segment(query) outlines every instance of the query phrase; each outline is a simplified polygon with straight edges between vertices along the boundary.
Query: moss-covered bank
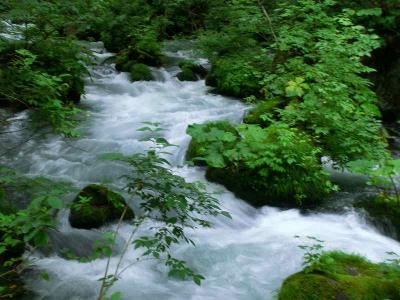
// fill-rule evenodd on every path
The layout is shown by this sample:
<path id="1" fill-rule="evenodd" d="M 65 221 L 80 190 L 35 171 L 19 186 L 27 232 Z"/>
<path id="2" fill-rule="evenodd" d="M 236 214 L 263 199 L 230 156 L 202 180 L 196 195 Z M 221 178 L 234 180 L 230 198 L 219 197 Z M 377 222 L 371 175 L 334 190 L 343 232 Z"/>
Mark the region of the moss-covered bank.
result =
<path id="1" fill-rule="evenodd" d="M 307 268 L 301 272 L 292 275 L 285 280 L 279 293 L 279 300 L 367 300 L 400 299 L 400 267 L 393 264 L 375 264 L 357 255 L 346 254 L 342 252 L 325 252 L 318 261 L 318 267 L 311 268 Z"/>

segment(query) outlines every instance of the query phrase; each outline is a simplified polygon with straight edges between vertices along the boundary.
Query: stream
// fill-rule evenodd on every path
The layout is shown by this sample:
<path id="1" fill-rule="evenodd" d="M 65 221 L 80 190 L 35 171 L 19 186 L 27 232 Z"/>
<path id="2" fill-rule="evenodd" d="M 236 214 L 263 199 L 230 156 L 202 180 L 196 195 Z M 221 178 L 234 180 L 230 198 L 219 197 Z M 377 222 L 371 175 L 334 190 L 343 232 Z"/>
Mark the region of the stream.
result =
<path id="1" fill-rule="evenodd" d="M 350 210 L 339 213 L 318 212 L 303 214 L 298 209 L 282 210 L 270 207 L 255 209 L 219 185 L 208 182 L 209 191 L 217 191 L 222 208 L 232 214 L 232 220 L 223 217 L 213 220 L 213 228 L 190 231 L 189 235 L 196 242 L 196 247 L 184 244 L 175 247 L 173 252 L 178 257 L 187 261 L 188 265 L 206 278 L 201 286 L 169 277 L 163 264 L 155 261 L 145 261 L 129 266 L 111 290 L 122 292 L 122 299 L 153 300 L 203 300 L 212 299 L 263 300 L 274 299 L 284 279 L 289 275 L 302 269 L 303 251 L 297 246 L 306 242 L 305 236 L 313 236 L 324 241 L 325 249 L 359 253 L 374 261 L 381 261 L 390 257 L 385 253 L 391 251 L 400 253 L 400 243 L 381 234 L 354 211 Z M 127 73 L 117 73 L 112 64 L 104 63 L 92 67 L 91 78 L 87 78 L 86 95 L 82 100 L 82 106 L 87 112 L 87 116 L 80 126 L 83 136 L 74 140 L 51 135 L 44 137 L 33 137 L 26 143 L 7 154 L 6 162 L 23 173 L 31 175 L 43 175 L 54 179 L 68 181 L 80 188 L 95 182 L 110 184 L 120 189 L 118 178 L 125 170 L 121 165 L 99 158 L 102 153 L 117 152 L 129 154 L 145 150 L 148 145 L 140 140 L 144 133 L 136 130 L 143 126 L 142 122 L 160 122 L 165 131 L 164 136 L 169 142 L 180 146 L 172 149 L 170 160 L 176 173 L 190 181 L 205 180 L 204 168 L 184 165 L 184 156 L 191 138 L 184 132 L 189 124 L 225 119 L 239 123 L 249 106 L 239 101 L 212 93 L 203 80 L 192 82 L 180 82 L 175 77 L 180 68 L 173 66 L 153 70 L 158 81 L 130 83 Z M 101 259 L 86 263 L 65 259 L 54 253 L 46 256 L 35 252 L 30 258 L 35 269 L 49 274 L 49 281 L 28 273 L 25 279 L 26 283 L 37 295 L 37 299 L 53 300 L 89 300 L 96 299 L 107 260 Z M 67 221 L 68 211 L 62 211 L 59 215 L 60 222 L 58 242 L 73 244 L 75 248 L 84 248 L 94 232 L 71 228 Z M 99 62 L 112 55 L 104 51 L 100 42 L 91 45 Z M 192 52 L 173 49 L 166 52 L 172 61 L 190 56 Z M 27 114 L 23 112 L 18 114 L 10 126 L 11 131 L 23 126 Z M 124 267 L 134 263 L 138 254 L 137 250 L 131 249 L 124 260 Z M 123 224 L 120 233 L 120 239 L 127 239 L 132 228 L 130 224 Z M 24 139 L 23 133 L 16 132 L 10 135 L 15 140 Z M 115 266 L 119 260 L 115 256 L 110 265 Z M 111 225 L 101 231 L 113 229 L 117 225 Z"/>

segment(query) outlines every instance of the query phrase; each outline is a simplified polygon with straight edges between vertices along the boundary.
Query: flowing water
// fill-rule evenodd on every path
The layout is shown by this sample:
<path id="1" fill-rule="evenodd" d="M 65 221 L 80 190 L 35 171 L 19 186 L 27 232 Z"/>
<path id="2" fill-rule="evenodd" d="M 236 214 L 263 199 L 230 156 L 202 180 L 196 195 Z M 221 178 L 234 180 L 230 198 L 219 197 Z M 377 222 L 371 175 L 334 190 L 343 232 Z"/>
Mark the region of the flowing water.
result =
<path id="1" fill-rule="evenodd" d="M 174 253 L 206 278 L 200 287 L 191 282 L 168 278 L 163 265 L 154 261 L 146 261 L 134 264 L 125 271 L 112 290 L 122 292 L 123 299 L 149 300 L 154 299 L 227 299 L 260 300 L 273 299 L 284 278 L 301 269 L 302 252 L 297 246 L 305 241 L 293 236 L 313 236 L 323 240 L 326 249 L 338 249 L 361 254 L 376 262 L 387 258 L 386 251 L 400 252 L 399 243 L 379 233 L 354 212 L 350 210 L 342 214 L 322 213 L 301 214 L 297 209 L 284 210 L 268 207 L 255 209 L 236 197 L 221 186 L 209 183 L 209 188 L 220 192 L 219 199 L 223 208 L 231 213 L 233 219 L 220 218 L 214 221 L 214 228 L 197 230 L 189 233 L 198 246 L 181 245 L 174 248 Z M 79 187 L 95 182 L 108 183 L 114 182 L 124 171 L 121 167 L 111 162 L 101 160 L 98 155 L 108 152 L 119 152 L 130 154 L 145 149 L 148 145 L 138 140 L 144 135 L 136 131 L 144 121 L 160 122 L 165 131 L 165 136 L 171 143 L 181 146 L 173 149 L 171 160 L 177 173 L 189 180 L 204 180 L 204 170 L 197 167 L 184 166 L 184 156 L 190 139 L 185 132 L 188 124 L 224 119 L 239 123 L 248 107 L 239 101 L 210 93 L 204 82 L 180 82 L 174 77 L 178 71 L 177 67 L 154 70 L 158 81 L 130 83 L 127 73 L 117 73 L 111 65 L 105 63 L 92 68 L 92 79 L 87 82 L 86 95 L 82 103 L 89 114 L 82 124 L 83 136 L 76 140 L 63 139 L 57 136 L 43 137 L 30 137 L 27 143 L 7 153 L 7 162 L 26 174 L 39 174 L 72 182 Z M 40 299 L 68 300 L 95 299 L 106 264 L 105 258 L 86 263 L 65 259 L 56 254 L 44 256 L 38 253 L 31 257 L 35 269 L 49 273 L 50 281 L 42 280 L 30 274 L 26 278 L 26 283 L 33 289 Z M 73 244 L 76 249 L 85 248 L 95 232 L 74 229 L 69 226 L 66 216 L 68 212 L 61 212 L 58 243 Z M 16 130 L 22 125 L 26 114 L 21 112 L 12 123 L 11 129 Z M 125 259 L 124 266 L 132 264 L 138 255 L 137 251 L 131 250 Z M 132 228 L 129 224 L 124 224 L 119 238 L 126 240 Z M 99 62 L 110 56 L 102 52 L 101 45 L 94 48 Z M 167 54 L 173 58 L 186 57 L 187 52 L 171 51 Z M 15 132 L 12 140 L 27 139 L 22 133 Z M 111 263 L 114 267 L 118 261 L 115 257 Z M 102 230 L 110 230 L 114 225 Z"/>

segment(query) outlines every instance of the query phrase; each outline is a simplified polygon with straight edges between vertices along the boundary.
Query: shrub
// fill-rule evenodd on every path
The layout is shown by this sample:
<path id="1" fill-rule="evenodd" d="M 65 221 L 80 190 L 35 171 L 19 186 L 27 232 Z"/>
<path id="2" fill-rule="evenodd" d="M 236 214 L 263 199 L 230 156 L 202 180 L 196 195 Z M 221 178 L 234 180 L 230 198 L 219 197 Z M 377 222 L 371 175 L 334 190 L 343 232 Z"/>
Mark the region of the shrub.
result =
<path id="1" fill-rule="evenodd" d="M 329 192 L 334 188 L 329 181 L 327 175 L 322 169 L 320 162 L 320 156 L 321 150 L 313 145 L 309 136 L 296 129 L 290 128 L 284 124 L 275 124 L 263 129 L 255 125 L 241 125 L 234 127 L 226 122 L 201 125 L 193 125 L 188 128 L 188 132 L 192 137 L 192 143 L 189 149 L 189 157 L 195 161 L 203 162 L 210 167 L 209 177 L 224 183 L 236 192 L 258 205 L 271 203 L 282 206 L 293 206 L 301 204 L 310 204 L 321 199 L 323 195 Z M 253 193 L 256 197 L 245 196 Z"/>

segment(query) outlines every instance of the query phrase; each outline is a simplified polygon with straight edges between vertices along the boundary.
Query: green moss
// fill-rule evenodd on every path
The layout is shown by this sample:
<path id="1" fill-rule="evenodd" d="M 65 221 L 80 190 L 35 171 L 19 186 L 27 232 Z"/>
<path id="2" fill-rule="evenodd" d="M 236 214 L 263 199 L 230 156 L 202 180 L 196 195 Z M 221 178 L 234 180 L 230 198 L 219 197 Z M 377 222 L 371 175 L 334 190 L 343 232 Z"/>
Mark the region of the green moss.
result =
<path id="1" fill-rule="evenodd" d="M 137 64 L 143 64 L 155 67 L 159 67 L 163 64 L 164 60 L 164 56 L 161 51 L 161 45 L 156 41 L 141 41 L 137 43 L 128 47 L 128 48 L 121 51 L 117 54 L 115 61 L 117 71 L 123 71 L 130 72 L 132 65 Z"/>
<path id="2" fill-rule="evenodd" d="M 197 81 L 198 79 L 197 75 L 192 71 L 189 69 L 183 69 L 182 71 L 177 74 L 177 78 L 181 81 Z"/>
<path id="3" fill-rule="evenodd" d="M 400 267 L 388 264 L 375 264 L 357 255 L 346 254 L 342 252 L 325 252 L 319 260 L 320 266 L 308 274 L 305 270 L 290 276 L 284 282 L 279 294 L 279 300 L 326 300 L 330 299 L 357 300 L 365 300 L 400 299 Z"/>
<path id="4" fill-rule="evenodd" d="M 130 76 L 132 81 L 149 81 L 154 80 L 154 77 L 150 69 L 147 65 L 141 64 L 133 64 L 130 68 Z"/>
<path id="5" fill-rule="evenodd" d="M 126 204 L 125 200 L 122 196 L 102 185 L 91 184 L 83 189 L 77 196 L 72 204 L 69 219 L 72 227 L 88 229 L 93 228 L 98 228 L 109 222 L 115 221 L 119 219 L 123 212 Z M 134 217 L 133 211 L 129 208 L 126 213 L 124 219 L 130 219 Z"/>

